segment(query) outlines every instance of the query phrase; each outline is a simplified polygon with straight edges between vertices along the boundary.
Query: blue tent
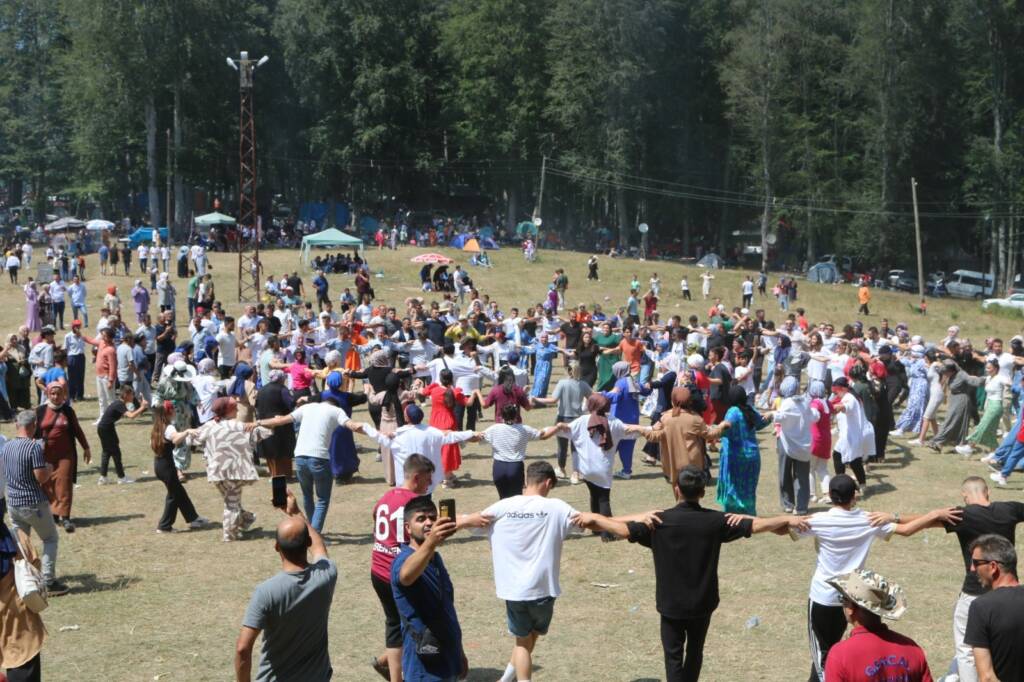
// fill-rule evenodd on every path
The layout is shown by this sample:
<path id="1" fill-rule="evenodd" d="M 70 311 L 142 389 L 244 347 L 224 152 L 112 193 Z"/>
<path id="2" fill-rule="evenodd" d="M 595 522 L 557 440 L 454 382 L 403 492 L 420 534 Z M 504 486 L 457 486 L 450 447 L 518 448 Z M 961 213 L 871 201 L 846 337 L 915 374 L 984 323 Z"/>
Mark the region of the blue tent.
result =
<path id="1" fill-rule="evenodd" d="M 328 219 L 329 204 L 325 202 L 306 202 L 300 205 L 299 214 L 299 219 L 307 223 L 312 220 L 315 220 L 318 227 L 323 228 L 327 226 Z M 339 201 L 335 206 L 334 224 L 341 226 L 347 225 L 349 221 L 349 209 L 347 205 Z"/>
<path id="2" fill-rule="evenodd" d="M 456 235 L 449 241 L 449 247 L 461 249 L 465 244 L 468 240 L 472 238 L 470 234 L 466 233 L 461 233 Z"/>
<path id="3" fill-rule="evenodd" d="M 133 249 L 145 242 L 153 243 L 153 234 L 154 228 L 150 227 L 139 227 L 128 236 L 129 244 Z M 162 245 L 168 243 L 169 235 L 167 227 L 159 227 L 159 234 Z"/>
<path id="4" fill-rule="evenodd" d="M 479 241 L 480 245 L 485 249 L 498 249 L 500 248 L 493 238 L 489 237 L 484 237 L 482 235 Z"/>
<path id="5" fill-rule="evenodd" d="M 359 228 L 364 235 L 373 235 L 379 229 L 379 221 L 375 218 L 369 215 L 364 215 L 359 218 Z"/>

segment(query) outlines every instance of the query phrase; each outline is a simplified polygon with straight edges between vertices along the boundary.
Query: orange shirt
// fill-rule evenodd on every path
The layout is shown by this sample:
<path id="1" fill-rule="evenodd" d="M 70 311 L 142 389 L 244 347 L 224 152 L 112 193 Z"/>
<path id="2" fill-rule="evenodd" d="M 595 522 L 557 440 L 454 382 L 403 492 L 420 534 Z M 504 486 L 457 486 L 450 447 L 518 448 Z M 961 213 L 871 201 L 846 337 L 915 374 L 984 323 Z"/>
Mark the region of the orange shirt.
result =
<path id="1" fill-rule="evenodd" d="M 858 291 L 858 297 L 860 305 L 867 304 L 870 300 L 871 296 L 870 289 L 865 286 L 861 286 Z"/>
<path id="2" fill-rule="evenodd" d="M 116 380 L 116 371 L 117 367 L 116 350 L 112 344 L 101 343 L 97 352 L 96 365 L 96 375 L 99 377 L 107 376 L 112 382 Z"/>
<path id="3" fill-rule="evenodd" d="M 634 341 L 628 338 L 623 338 L 619 345 L 623 361 L 629 362 L 631 374 L 639 373 L 640 367 L 640 362 L 644 352 L 644 346 L 642 342 L 638 340 Z"/>

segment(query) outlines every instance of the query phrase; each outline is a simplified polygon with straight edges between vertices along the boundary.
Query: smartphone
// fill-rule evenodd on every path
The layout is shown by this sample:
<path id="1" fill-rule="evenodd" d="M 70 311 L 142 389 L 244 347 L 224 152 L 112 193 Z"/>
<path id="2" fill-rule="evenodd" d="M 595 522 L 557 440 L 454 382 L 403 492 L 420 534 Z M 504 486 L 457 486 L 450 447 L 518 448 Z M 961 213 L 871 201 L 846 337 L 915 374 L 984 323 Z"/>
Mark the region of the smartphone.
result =
<path id="1" fill-rule="evenodd" d="M 272 505 L 277 508 L 284 508 L 287 503 L 287 476 L 275 476 L 271 478 L 272 490 Z"/>
<path id="2" fill-rule="evenodd" d="M 456 504 L 455 499 L 451 498 L 443 499 L 438 502 L 439 514 L 439 518 L 446 518 L 455 521 L 456 519 Z"/>

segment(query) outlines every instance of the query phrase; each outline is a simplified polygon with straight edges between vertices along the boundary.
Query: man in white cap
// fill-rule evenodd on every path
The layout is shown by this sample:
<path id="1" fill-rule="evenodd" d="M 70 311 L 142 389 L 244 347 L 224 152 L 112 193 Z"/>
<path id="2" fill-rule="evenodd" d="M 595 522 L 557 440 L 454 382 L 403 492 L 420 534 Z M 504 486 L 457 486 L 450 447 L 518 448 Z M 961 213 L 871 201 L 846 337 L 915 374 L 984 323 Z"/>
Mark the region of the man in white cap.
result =
<path id="1" fill-rule="evenodd" d="M 924 651 L 913 640 L 890 630 L 881 619 L 898 620 L 907 609 L 907 601 L 902 589 L 871 570 L 859 569 L 852 572 L 837 576 L 826 581 L 840 594 L 845 618 L 852 627 L 850 637 L 831 648 L 825 672 L 826 679 L 847 682 L 868 682 L 876 680 L 899 680 L 903 682 L 932 682 Z"/>

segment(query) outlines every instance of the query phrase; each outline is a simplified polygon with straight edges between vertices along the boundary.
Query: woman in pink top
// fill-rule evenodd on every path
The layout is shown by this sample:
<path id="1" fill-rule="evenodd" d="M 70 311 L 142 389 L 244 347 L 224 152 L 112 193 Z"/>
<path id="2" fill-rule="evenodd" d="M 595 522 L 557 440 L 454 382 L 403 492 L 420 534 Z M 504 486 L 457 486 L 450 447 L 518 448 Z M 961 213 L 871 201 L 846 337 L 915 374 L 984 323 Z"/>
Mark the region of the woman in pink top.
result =
<path id="1" fill-rule="evenodd" d="M 291 378 L 291 385 L 292 395 L 294 399 L 311 396 L 310 387 L 315 376 L 306 363 L 305 352 L 303 349 L 299 349 L 294 352 L 294 361 L 286 366 L 285 370 Z"/>
<path id="2" fill-rule="evenodd" d="M 815 380 L 809 383 L 808 392 L 811 398 L 810 407 L 817 420 L 811 424 L 811 433 L 812 437 L 810 471 L 813 492 L 813 481 L 817 481 L 823 494 L 818 500 L 827 500 L 830 477 L 828 471 L 828 464 L 832 451 L 831 426 L 831 407 L 825 398 L 826 390 L 823 382 Z"/>

